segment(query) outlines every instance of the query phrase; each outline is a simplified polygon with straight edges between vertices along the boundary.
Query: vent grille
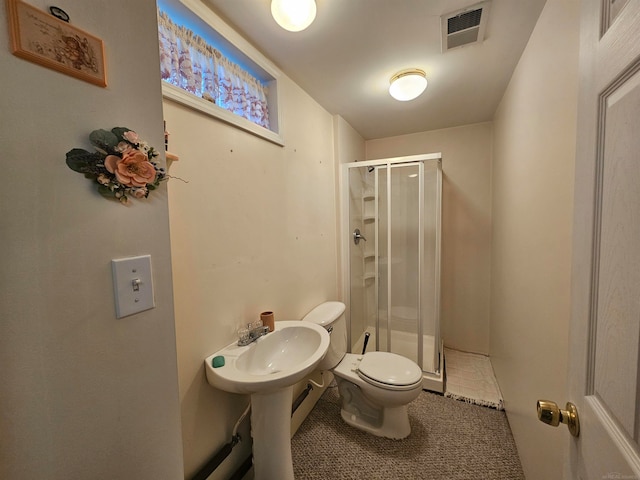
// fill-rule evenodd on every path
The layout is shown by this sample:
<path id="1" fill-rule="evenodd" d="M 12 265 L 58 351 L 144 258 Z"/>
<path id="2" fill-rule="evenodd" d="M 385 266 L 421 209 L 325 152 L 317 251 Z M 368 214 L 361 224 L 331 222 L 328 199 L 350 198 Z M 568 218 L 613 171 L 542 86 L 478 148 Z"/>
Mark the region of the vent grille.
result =
<path id="1" fill-rule="evenodd" d="M 442 43 L 442 50 L 443 52 L 456 48 L 471 44 L 483 42 L 484 38 L 487 21 L 488 12 L 490 3 L 488 1 L 441 16 Z"/>
<path id="2" fill-rule="evenodd" d="M 451 18 L 447 18 L 448 29 L 447 27 L 447 32 L 449 35 L 460 31 L 479 26 L 481 21 L 482 13 L 482 8 L 464 13 Z"/>

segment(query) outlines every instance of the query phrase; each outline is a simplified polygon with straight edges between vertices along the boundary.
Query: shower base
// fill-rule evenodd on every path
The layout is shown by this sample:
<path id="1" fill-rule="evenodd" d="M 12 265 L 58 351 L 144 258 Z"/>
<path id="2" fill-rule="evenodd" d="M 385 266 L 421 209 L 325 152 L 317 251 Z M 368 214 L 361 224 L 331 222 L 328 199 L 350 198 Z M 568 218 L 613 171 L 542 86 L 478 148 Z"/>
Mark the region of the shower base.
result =
<path id="1" fill-rule="evenodd" d="M 433 336 L 429 335 L 423 335 L 423 340 L 422 344 L 423 352 L 423 362 L 422 366 L 423 374 L 423 389 L 443 393 L 444 387 L 442 371 L 442 367 L 444 366 L 442 353 L 444 348 L 441 343 L 439 353 L 439 364 L 440 368 L 436 369 L 434 362 L 434 353 L 435 341 Z M 417 343 L 416 334 L 400 331 L 391 330 L 391 338 L 392 352 L 401 355 L 410 359 L 417 363 Z M 370 337 L 367 346 L 367 351 L 374 351 L 376 348 L 376 331 L 375 327 L 368 327 L 354 343 L 351 351 L 354 353 L 361 353 L 364 345 L 364 333 L 369 331 Z M 381 329 L 381 337 L 386 339 L 386 330 Z M 383 347 L 381 350 L 386 351 Z"/>

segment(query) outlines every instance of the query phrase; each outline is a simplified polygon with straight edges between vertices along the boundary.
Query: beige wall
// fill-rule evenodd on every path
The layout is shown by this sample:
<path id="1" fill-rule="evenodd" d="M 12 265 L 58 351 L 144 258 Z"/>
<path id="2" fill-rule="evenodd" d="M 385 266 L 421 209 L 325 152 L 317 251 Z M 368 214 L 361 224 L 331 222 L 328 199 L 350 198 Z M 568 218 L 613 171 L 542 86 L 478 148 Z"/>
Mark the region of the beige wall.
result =
<path id="1" fill-rule="evenodd" d="M 472 125 L 366 141 L 366 159 L 384 158 L 425 153 L 442 152 L 443 192 L 441 332 L 446 345 L 458 349 L 487 354 L 489 350 L 489 320 L 491 241 L 491 183 L 492 123 L 481 123 Z"/>
<path id="2" fill-rule="evenodd" d="M 170 173 L 189 182 L 172 181 L 169 187 L 177 343 L 186 475 L 193 474 L 209 456 L 230 439 L 233 425 L 249 401 L 248 396 L 234 395 L 215 390 L 206 383 L 202 359 L 236 339 L 236 329 L 242 324 L 256 319 L 261 311 L 273 310 L 277 319 L 299 319 L 320 302 L 340 298 L 337 285 L 336 192 L 336 167 L 334 163 L 334 118 L 285 76 L 280 78 L 285 147 L 281 147 L 172 102 L 164 101 L 164 114 L 170 134 L 170 150 L 181 158 L 171 166 Z M 249 453 L 250 441 L 244 441 L 234 451 L 233 456 L 218 469 L 212 478 L 226 478 Z M 250 439 L 245 425 L 244 438 Z"/>
<path id="3" fill-rule="evenodd" d="M 527 478 L 531 480 L 561 479 L 563 458 L 569 438 L 567 429 L 553 429 L 537 421 L 535 408 L 537 399 L 542 398 L 562 403 L 567 401 L 566 378 L 568 327 L 570 312 L 570 274 L 573 191 L 578 71 L 578 0 L 548 0 L 496 114 L 494 124 L 492 283 L 491 290 L 491 358 L 505 401 L 505 405 Z"/>
<path id="4" fill-rule="evenodd" d="M 365 147 L 365 142 L 361 135 L 340 115 L 334 115 L 335 157 L 338 164 L 353 162 L 363 160 L 366 154 Z"/>
<path id="5" fill-rule="evenodd" d="M 105 40 L 109 87 L 101 88 L 13 56 L 9 50 L 5 3 L 0 1 L 0 133 L 2 177 L 0 192 L 0 435 L 0 478 L 6 480 L 47 479 L 183 479 L 172 289 L 167 197 L 164 185 L 147 200 L 133 200 L 128 207 L 101 197 L 90 181 L 65 166 L 65 153 L 73 147 L 92 149 L 87 136 L 94 129 L 124 126 L 137 130 L 143 139 L 162 150 L 163 136 L 155 3 L 120 0 L 100 3 L 98 16 L 95 2 L 68 0 L 63 5 L 76 25 Z M 132 316 L 116 320 L 110 259 L 150 253 L 152 261 L 156 308 Z M 47 11 L 49 2 L 30 0 L 30 4 Z"/>

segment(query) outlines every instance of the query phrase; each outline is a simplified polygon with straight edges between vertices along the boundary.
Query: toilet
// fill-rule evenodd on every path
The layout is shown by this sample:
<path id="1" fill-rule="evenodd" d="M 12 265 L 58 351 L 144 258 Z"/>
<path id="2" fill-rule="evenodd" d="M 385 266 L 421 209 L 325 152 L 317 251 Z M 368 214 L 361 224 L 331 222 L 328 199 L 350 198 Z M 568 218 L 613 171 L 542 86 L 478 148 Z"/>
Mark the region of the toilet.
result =
<path id="1" fill-rule="evenodd" d="M 402 356 L 387 352 L 369 352 L 362 355 L 347 353 L 347 339 L 346 320 L 344 315 L 345 305 L 340 302 L 332 301 L 320 304 L 305 316 L 302 320 L 315 323 L 324 327 L 330 334 L 331 341 L 326 355 L 319 365 L 318 369 L 332 372 L 336 379 L 342 404 L 341 409 L 341 417 L 347 424 L 377 436 L 395 439 L 407 438 L 411 431 L 407 409 L 407 405 L 418 397 L 422 389 L 422 371 L 416 363 Z"/>

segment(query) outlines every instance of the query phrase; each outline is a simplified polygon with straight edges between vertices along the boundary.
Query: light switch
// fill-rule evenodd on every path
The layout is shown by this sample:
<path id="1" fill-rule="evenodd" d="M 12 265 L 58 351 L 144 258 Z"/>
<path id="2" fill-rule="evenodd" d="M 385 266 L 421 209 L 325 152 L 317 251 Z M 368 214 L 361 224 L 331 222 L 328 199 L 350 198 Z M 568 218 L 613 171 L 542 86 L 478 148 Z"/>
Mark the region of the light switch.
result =
<path id="1" fill-rule="evenodd" d="M 117 318 L 125 317 L 155 307 L 152 278 L 151 265 L 151 259 L 150 255 L 139 256 L 112 260 L 112 266 L 116 312 Z"/>

